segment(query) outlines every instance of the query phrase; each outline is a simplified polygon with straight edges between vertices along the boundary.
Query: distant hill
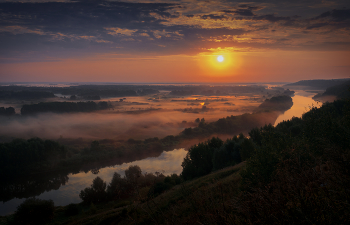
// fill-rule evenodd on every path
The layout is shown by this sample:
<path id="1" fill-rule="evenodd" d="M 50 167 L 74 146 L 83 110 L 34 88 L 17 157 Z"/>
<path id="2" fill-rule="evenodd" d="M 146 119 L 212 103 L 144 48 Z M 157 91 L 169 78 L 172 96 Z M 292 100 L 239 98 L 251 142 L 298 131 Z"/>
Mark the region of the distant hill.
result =
<path id="1" fill-rule="evenodd" d="M 286 95 L 282 96 L 277 96 L 270 98 L 272 99 L 267 99 L 259 106 L 259 110 L 281 111 L 285 111 L 289 109 L 293 106 L 293 102 L 291 97 Z"/>
<path id="2" fill-rule="evenodd" d="M 334 96 L 339 99 L 345 98 L 349 98 L 350 96 L 350 81 L 348 78 L 348 80 L 338 85 L 332 86 L 326 89 L 326 90 L 324 93 L 315 95 L 313 98 L 316 99 L 318 99 L 330 96 Z"/>
<path id="3" fill-rule="evenodd" d="M 324 80 L 319 79 L 315 80 L 303 80 L 293 83 L 284 85 L 284 87 L 288 88 L 292 87 L 295 89 L 302 89 L 306 88 L 316 90 L 325 90 L 330 87 L 343 84 L 343 83 L 348 82 L 350 81 L 350 79 L 336 79 Z"/>

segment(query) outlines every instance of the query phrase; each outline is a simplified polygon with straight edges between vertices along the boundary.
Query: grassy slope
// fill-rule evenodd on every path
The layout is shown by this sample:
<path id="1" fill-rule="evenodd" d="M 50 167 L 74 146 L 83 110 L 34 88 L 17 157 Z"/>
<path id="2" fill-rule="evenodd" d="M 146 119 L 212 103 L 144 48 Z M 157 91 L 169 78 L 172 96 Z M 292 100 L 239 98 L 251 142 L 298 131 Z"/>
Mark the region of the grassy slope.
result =
<path id="1" fill-rule="evenodd" d="M 191 221 L 216 221 L 220 217 L 227 215 L 226 211 L 230 208 L 228 199 L 231 199 L 239 193 L 239 185 L 240 177 L 239 172 L 245 165 L 245 161 L 235 166 L 226 168 L 176 186 L 170 190 L 152 199 L 147 199 L 146 194 L 148 190 L 139 190 L 139 197 L 133 201 L 115 202 L 111 202 L 104 204 L 96 205 L 96 210 L 91 210 L 91 206 L 82 206 L 80 214 L 70 217 L 63 216 L 65 207 L 58 207 L 55 213 L 55 217 L 51 224 L 132 224 L 182 224 L 191 223 Z M 207 212 L 213 210 L 212 214 Z"/>

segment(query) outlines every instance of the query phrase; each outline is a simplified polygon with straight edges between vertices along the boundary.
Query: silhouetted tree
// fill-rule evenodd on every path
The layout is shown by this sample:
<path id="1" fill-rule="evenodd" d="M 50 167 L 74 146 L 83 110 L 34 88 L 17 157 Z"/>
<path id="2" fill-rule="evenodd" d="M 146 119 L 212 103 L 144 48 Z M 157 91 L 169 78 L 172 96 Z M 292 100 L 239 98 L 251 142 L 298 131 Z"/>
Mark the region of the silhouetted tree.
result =
<path id="1" fill-rule="evenodd" d="M 138 183 L 137 182 L 137 180 L 140 176 L 141 178 L 142 173 L 141 168 L 139 166 L 135 165 L 133 166 L 128 166 L 130 167 L 126 170 L 125 171 L 125 176 L 128 181 L 134 184 Z"/>
<path id="2" fill-rule="evenodd" d="M 106 182 L 103 181 L 100 177 L 96 177 L 93 181 L 93 183 L 91 186 L 91 187 L 86 188 L 80 192 L 79 197 L 86 203 L 92 203 L 90 202 L 96 203 L 100 202 L 105 201 L 107 196 L 106 191 Z"/>
<path id="3" fill-rule="evenodd" d="M 205 175 L 211 172 L 213 168 L 212 158 L 215 149 L 220 148 L 223 143 L 223 141 L 218 138 L 214 138 L 204 143 L 200 143 L 197 145 L 191 147 L 186 155 L 182 164 L 183 170 L 181 174 L 181 177 L 186 180 Z"/>

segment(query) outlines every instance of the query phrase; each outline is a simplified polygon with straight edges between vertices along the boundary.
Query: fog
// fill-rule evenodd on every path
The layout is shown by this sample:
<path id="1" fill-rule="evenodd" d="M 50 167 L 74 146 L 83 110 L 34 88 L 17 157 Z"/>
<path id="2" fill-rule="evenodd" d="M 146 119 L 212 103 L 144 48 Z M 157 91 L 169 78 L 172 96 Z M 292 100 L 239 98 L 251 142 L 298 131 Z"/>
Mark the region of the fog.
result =
<path id="1" fill-rule="evenodd" d="M 171 98 L 161 99 L 156 101 L 152 98 L 146 97 L 131 97 L 121 102 L 117 99 L 111 98 L 102 100 L 107 100 L 113 107 L 112 109 L 88 113 L 65 113 L 61 114 L 53 113 L 44 113 L 33 116 L 26 116 L 0 117 L 0 121 L 2 125 L 0 132 L 0 136 L 24 138 L 40 137 L 48 139 L 69 138 L 104 139 L 125 140 L 130 138 L 137 139 L 144 139 L 154 137 L 162 138 L 168 135 L 177 135 L 185 128 L 197 126 L 198 125 L 194 122 L 196 118 L 203 118 L 208 122 L 214 121 L 220 118 L 232 115 L 238 115 L 252 112 L 263 100 L 258 96 L 240 96 L 236 97 L 230 96 L 216 96 L 212 97 L 204 96 L 189 96 L 191 97 Z M 19 112 L 18 107 L 15 112 Z"/>

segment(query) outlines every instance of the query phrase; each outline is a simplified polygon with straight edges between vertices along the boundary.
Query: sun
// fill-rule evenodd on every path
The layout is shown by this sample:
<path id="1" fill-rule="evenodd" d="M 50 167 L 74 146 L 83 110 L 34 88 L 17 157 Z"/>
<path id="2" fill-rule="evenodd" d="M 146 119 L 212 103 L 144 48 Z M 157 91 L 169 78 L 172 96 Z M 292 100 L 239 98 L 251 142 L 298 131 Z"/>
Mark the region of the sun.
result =
<path id="1" fill-rule="evenodd" d="M 217 58 L 218 63 L 219 62 L 223 62 L 224 61 L 224 57 L 221 55 L 220 54 Z"/>

